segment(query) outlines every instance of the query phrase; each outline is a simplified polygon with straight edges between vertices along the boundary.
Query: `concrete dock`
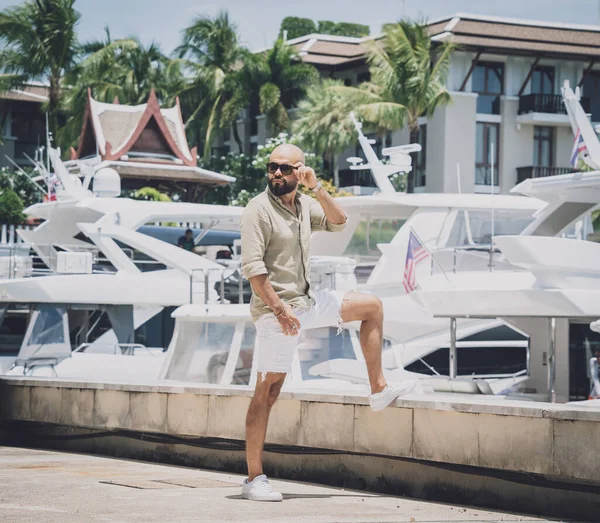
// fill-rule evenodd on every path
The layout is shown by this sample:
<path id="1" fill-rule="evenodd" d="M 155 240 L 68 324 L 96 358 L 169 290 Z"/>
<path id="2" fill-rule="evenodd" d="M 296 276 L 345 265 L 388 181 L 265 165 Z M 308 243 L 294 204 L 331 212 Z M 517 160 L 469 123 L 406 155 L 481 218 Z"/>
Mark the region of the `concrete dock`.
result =
<path id="1" fill-rule="evenodd" d="M 272 478 L 317 483 L 333 487 L 461 505 L 479 506 L 483 510 L 495 510 L 571 520 L 597 521 L 600 513 L 600 454 L 594 450 L 600 445 L 600 410 L 568 405 L 517 402 L 485 397 L 438 399 L 437 395 L 400 399 L 382 413 L 372 413 L 365 396 L 289 390 L 276 402 L 267 434 L 264 461 L 265 470 Z M 252 392 L 249 388 L 197 385 L 173 382 L 140 383 L 79 381 L 54 378 L 3 377 L 0 381 L 0 445 L 84 453 L 240 474 L 246 470 L 244 448 L 245 417 Z"/>
<path id="2" fill-rule="evenodd" d="M 474 508 L 427 502 L 387 495 L 382 495 L 275 479 L 271 483 L 285 495 L 283 503 L 265 503 L 245 501 L 240 498 L 242 475 L 79 454 L 11 447 L 0 447 L 0 521 L 61 523 L 90 522 L 213 522 L 223 521 L 240 522 L 348 522 L 387 521 L 410 522 L 507 522 L 520 521 L 539 522 L 548 520 Z"/>

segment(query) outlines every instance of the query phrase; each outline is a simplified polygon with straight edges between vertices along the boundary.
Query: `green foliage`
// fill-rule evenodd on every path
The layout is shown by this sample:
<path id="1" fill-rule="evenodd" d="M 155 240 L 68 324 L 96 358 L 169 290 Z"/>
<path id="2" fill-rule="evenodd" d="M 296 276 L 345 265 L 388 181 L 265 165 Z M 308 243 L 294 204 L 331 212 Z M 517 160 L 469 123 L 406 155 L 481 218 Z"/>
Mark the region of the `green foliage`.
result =
<path id="1" fill-rule="evenodd" d="M 413 137 L 419 131 L 418 119 L 422 116 L 430 116 L 438 106 L 448 104 L 450 100 L 450 95 L 445 87 L 447 78 L 450 54 L 454 48 L 453 43 L 443 43 L 434 52 L 425 23 L 401 21 L 395 24 L 386 24 L 383 45 L 371 44 L 368 59 L 370 66 L 371 80 L 358 87 L 337 87 L 337 91 L 351 100 L 361 118 L 375 127 L 379 134 L 400 129 L 407 123 Z M 414 185 L 414 173 L 410 172 L 407 179 L 407 192 L 412 192 Z"/>
<path id="2" fill-rule="evenodd" d="M 171 197 L 166 194 L 162 193 L 155 188 L 151 187 L 144 187 L 132 192 L 133 193 L 129 196 L 133 199 L 138 200 L 150 201 L 163 202 L 168 202 L 172 201 Z"/>
<path id="3" fill-rule="evenodd" d="M 317 32 L 317 28 L 315 24 L 311 19 L 288 16 L 284 18 L 281 24 L 279 34 L 279 38 L 283 38 L 283 31 L 286 30 L 288 39 L 293 39 L 302 36 Z"/>
<path id="4" fill-rule="evenodd" d="M 298 108 L 298 115 L 293 125 L 293 129 L 303 147 L 325 156 L 329 159 L 335 178 L 337 169 L 335 163 L 337 154 L 356 141 L 356 131 L 350 117 L 354 104 L 354 100 L 338 90 L 344 86 L 340 81 L 327 79 L 308 89 L 305 99 L 300 102 Z"/>
<path id="5" fill-rule="evenodd" d="M 325 34 L 350 37 L 362 37 L 370 35 L 370 27 L 367 25 L 343 22 L 336 23 L 331 21 L 318 21 L 318 32 L 321 34 Z"/>
<path id="6" fill-rule="evenodd" d="M 15 171 L 8 167 L 2 167 L 0 170 L 0 191 L 9 189 L 15 192 L 21 200 L 25 208 L 42 201 L 44 194 L 35 184 L 23 174 Z M 24 169 L 30 176 L 34 175 L 31 169 Z"/>
<path id="7" fill-rule="evenodd" d="M 176 50 L 188 79 L 179 93 L 188 137 L 203 144 L 205 161 L 209 160 L 213 140 L 216 134 L 228 128 L 233 122 L 244 105 L 244 96 L 239 95 L 244 85 L 240 85 L 239 66 L 249 56 L 249 52 L 239 44 L 236 25 L 229 21 L 227 12 L 222 11 L 215 18 L 199 16 L 193 22 L 183 33 L 183 42 Z M 234 137 L 241 149 L 241 142 L 234 125 Z"/>
<path id="8" fill-rule="evenodd" d="M 336 28 L 336 23 L 332 21 L 322 20 L 324 21 L 318 21 L 318 33 L 321 34 L 328 34 L 332 35 L 335 34 Z"/>
<path id="9" fill-rule="evenodd" d="M 0 190 L 0 224 L 16 225 L 21 223 L 24 221 L 25 217 L 23 213 L 24 207 L 23 202 L 14 190 L 8 188 Z"/>
<path id="10" fill-rule="evenodd" d="M 32 80 L 41 80 L 49 84 L 49 100 L 47 104 L 50 130 L 55 136 L 58 129 L 58 112 L 61 95 L 60 85 L 64 74 L 74 66 L 79 47 L 77 40 L 76 29 L 81 15 L 74 8 L 75 0 L 28 0 L 21 5 L 8 8 L 0 13 L 0 91 L 15 87 L 21 87 Z"/>

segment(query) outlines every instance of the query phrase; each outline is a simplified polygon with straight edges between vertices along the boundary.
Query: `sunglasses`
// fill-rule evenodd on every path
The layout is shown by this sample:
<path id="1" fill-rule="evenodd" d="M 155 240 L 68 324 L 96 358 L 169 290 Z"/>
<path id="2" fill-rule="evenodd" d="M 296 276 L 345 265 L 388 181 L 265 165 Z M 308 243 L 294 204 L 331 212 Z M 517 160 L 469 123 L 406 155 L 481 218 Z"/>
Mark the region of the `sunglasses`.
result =
<path id="1" fill-rule="evenodd" d="M 278 168 L 284 176 L 290 175 L 297 167 L 287 164 L 279 164 L 275 162 L 268 162 L 267 165 L 267 170 L 269 174 L 274 174 L 277 172 Z"/>

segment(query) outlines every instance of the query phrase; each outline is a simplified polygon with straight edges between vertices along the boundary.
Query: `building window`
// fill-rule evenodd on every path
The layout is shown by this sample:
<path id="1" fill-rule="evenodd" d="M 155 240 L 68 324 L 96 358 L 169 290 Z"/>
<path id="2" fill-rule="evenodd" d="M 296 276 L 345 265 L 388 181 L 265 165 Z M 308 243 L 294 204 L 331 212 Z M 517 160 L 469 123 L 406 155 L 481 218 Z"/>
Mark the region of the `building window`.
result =
<path id="1" fill-rule="evenodd" d="M 538 166 L 549 167 L 553 165 L 553 153 L 554 131 L 553 127 L 545 126 L 534 126 L 534 144 L 533 165 Z"/>
<path id="2" fill-rule="evenodd" d="M 533 70 L 531 81 L 531 94 L 554 94 L 554 73 L 555 75 L 554 67 L 538 66 Z"/>
<path id="3" fill-rule="evenodd" d="M 490 114 L 500 114 L 500 96 L 503 92 L 504 64 L 495 62 L 479 62 L 473 70 L 472 83 L 472 91 L 479 94 L 477 101 L 477 113 Z"/>
<path id="4" fill-rule="evenodd" d="M 596 122 L 600 121 L 600 71 L 590 71 L 586 76 L 583 83 L 583 95 L 590 99 L 590 110 L 592 117 L 592 121 Z"/>
<path id="5" fill-rule="evenodd" d="M 417 142 L 421 145 L 422 148 L 420 152 L 412 153 L 412 163 L 414 174 L 414 187 L 426 187 L 426 151 L 427 129 L 427 125 L 422 125 L 419 129 Z"/>
<path id="6" fill-rule="evenodd" d="M 498 154 L 499 146 L 498 142 L 499 132 L 499 124 L 493 123 L 484 123 L 478 122 L 476 125 L 476 161 L 475 184 L 492 186 L 492 172 L 491 168 L 493 159 L 494 165 L 494 185 L 498 186 Z M 494 152 L 492 159 L 492 147 Z"/>

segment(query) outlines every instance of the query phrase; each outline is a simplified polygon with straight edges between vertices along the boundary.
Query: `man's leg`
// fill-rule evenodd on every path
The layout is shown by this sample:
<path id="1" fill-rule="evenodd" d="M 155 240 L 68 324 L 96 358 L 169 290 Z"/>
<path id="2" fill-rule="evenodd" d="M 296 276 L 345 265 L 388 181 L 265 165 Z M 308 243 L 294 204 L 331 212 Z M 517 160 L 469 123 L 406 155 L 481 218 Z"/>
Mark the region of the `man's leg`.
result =
<path id="1" fill-rule="evenodd" d="M 360 344 L 365 358 L 372 395 L 380 392 L 386 387 L 386 381 L 383 375 L 382 364 L 383 324 L 383 308 L 381 300 L 375 296 L 359 293 L 350 292 L 345 294 L 340 313 L 344 323 L 354 321 L 361 321 L 360 336 Z"/>
<path id="2" fill-rule="evenodd" d="M 257 476 L 263 474 L 262 461 L 262 455 L 269 417 L 271 409 L 278 397 L 286 376 L 286 373 L 258 373 L 256 386 L 254 395 L 250 404 L 246 420 L 246 453 L 248 468 L 248 481 L 252 481 Z"/>

